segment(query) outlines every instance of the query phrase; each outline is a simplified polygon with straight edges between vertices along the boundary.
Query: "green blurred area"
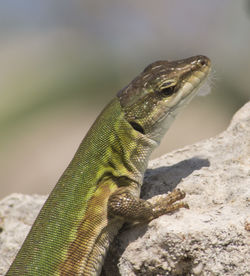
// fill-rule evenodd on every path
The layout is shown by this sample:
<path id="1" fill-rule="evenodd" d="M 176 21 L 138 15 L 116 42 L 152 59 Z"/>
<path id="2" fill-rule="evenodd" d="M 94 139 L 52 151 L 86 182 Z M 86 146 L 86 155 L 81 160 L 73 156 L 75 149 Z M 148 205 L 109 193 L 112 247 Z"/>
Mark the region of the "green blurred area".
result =
<path id="1" fill-rule="evenodd" d="M 170 150 L 214 135 L 225 129 L 234 113 L 249 99 L 250 81 L 250 34 L 249 1 L 199 1 L 195 0 L 185 1 L 148 1 L 142 0 L 121 2 L 109 0 L 104 2 L 90 1 L 24 1 L 2 1 L 0 13 L 0 150 L 0 197 L 12 192 L 35 193 L 48 193 L 70 160 L 88 128 L 106 103 L 122 88 L 150 63 L 160 59 L 177 59 L 199 54 L 207 55 L 212 59 L 213 69 L 211 80 L 212 93 L 204 98 L 198 97 L 180 117 L 154 156 L 159 156 Z"/>

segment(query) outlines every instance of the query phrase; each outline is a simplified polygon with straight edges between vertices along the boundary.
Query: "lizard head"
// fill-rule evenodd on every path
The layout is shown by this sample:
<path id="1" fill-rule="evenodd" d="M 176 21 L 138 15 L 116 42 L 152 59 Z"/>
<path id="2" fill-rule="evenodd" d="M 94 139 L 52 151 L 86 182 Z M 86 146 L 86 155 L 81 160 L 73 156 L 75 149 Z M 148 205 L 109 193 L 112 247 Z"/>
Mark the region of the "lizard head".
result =
<path id="1" fill-rule="evenodd" d="M 182 108 L 189 103 L 192 98 L 197 94 L 198 89 L 202 84 L 206 78 L 210 70 L 211 65 L 210 60 L 205 56 L 199 55 L 190 58 L 174 61 L 157 61 L 146 67 L 142 73 L 138 76 L 126 87 L 117 94 L 125 118 L 136 131 L 159 143 L 162 137 L 170 126 L 172 121 Z"/>

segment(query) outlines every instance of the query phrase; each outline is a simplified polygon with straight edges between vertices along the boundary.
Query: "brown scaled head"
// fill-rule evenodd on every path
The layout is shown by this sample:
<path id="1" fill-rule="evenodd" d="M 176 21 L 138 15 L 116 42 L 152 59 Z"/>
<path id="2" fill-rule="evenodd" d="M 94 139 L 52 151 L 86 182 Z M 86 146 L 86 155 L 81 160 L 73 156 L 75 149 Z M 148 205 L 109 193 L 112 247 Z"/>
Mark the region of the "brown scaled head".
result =
<path id="1" fill-rule="evenodd" d="M 196 93 L 197 89 L 205 79 L 209 73 L 211 64 L 209 59 L 205 56 L 201 55 L 175 61 L 157 61 L 146 67 L 142 73 L 138 76 L 126 87 L 117 94 L 119 100 L 127 120 L 132 126 L 135 125 L 140 128 L 141 132 L 151 138 L 158 141 L 168 128 L 172 120 L 176 115 L 181 107 L 186 105 Z"/>

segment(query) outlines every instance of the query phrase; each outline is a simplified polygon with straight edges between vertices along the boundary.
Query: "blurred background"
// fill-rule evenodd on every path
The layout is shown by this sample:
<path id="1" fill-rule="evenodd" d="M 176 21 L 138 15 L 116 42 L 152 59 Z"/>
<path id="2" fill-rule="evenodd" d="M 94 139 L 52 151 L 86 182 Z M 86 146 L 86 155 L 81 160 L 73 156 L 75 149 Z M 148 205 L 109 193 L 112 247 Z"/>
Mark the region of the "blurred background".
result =
<path id="1" fill-rule="evenodd" d="M 250 1 L 216 0 L 205 1 L 197 0 L 159 0 L 155 1 L 137 0 L 120 1 L 114 0 L 99 1 L 87 0 L 53 0 L 19 0 L 5 1 L 1 0 L 0 15 L 0 198 L 14 192 L 48 194 L 68 164 L 82 139 L 100 111 L 112 97 L 150 63 L 160 59 L 174 60 L 200 54 L 207 55 L 212 60 L 213 68 L 211 80 L 211 93 L 205 97 L 197 97 L 176 120 L 152 158 L 159 156 L 167 152 L 215 135 L 226 129 L 234 113 L 249 100 L 250 90 Z"/>

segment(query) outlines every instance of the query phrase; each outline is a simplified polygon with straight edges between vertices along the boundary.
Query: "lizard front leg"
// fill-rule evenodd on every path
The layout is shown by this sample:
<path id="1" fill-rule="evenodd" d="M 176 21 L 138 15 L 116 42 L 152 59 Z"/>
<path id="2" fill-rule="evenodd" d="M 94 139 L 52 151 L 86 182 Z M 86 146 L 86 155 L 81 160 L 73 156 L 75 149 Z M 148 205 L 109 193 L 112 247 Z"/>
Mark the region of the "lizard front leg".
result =
<path id="1" fill-rule="evenodd" d="M 172 192 L 164 196 L 162 196 L 154 202 L 152 203 L 147 200 L 140 199 L 134 195 L 128 187 L 122 187 L 117 190 L 109 197 L 108 204 L 108 216 L 111 217 L 116 216 L 123 217 L 126 222 L 147 222 L 164 214 L 172 212 L 181 208 L 189 208 L 186 202 L 177 202 L 185 197 L 185 193 L 178 189 L 173 190 Z"/>

